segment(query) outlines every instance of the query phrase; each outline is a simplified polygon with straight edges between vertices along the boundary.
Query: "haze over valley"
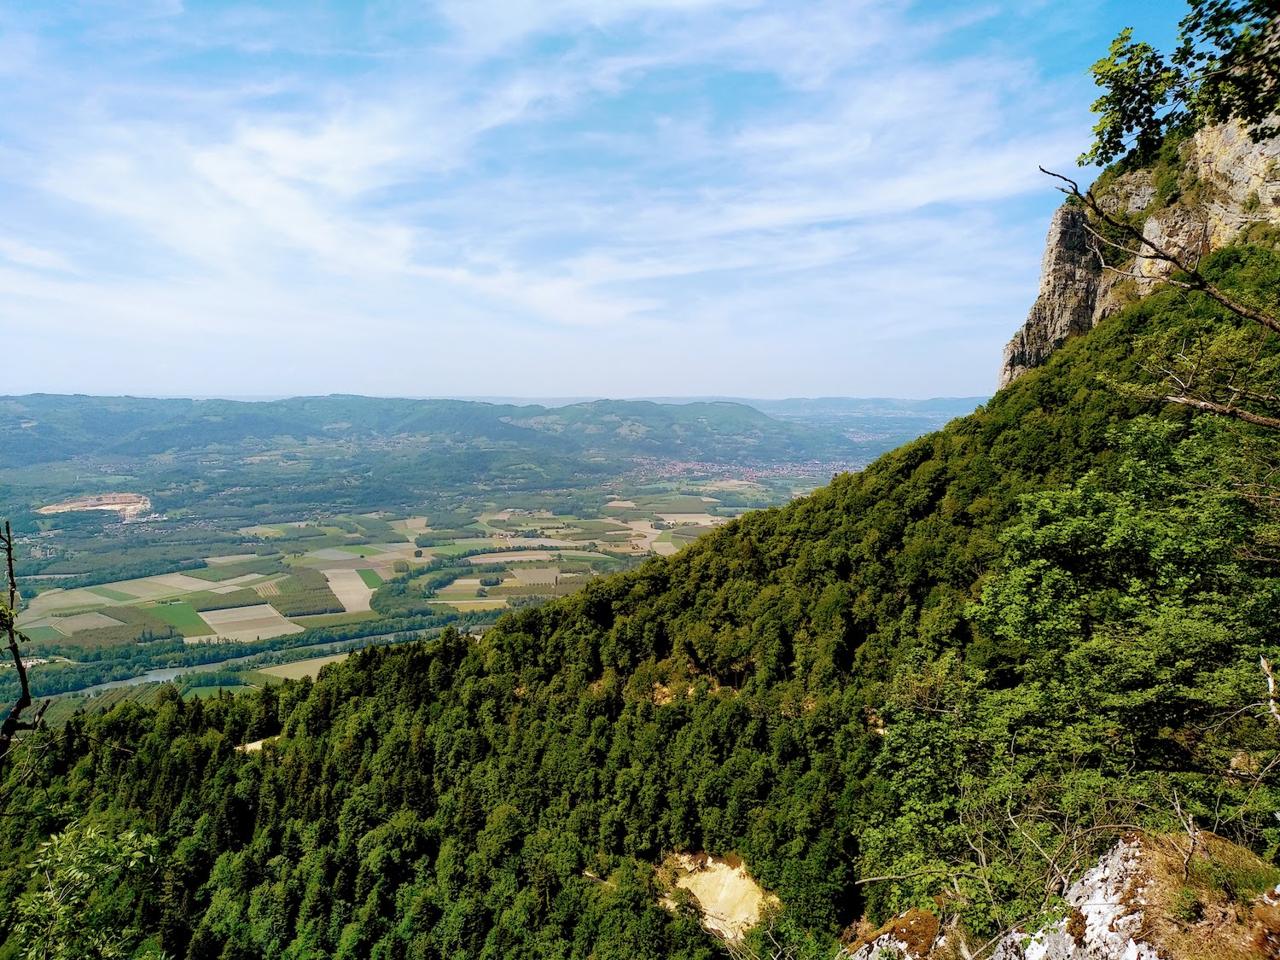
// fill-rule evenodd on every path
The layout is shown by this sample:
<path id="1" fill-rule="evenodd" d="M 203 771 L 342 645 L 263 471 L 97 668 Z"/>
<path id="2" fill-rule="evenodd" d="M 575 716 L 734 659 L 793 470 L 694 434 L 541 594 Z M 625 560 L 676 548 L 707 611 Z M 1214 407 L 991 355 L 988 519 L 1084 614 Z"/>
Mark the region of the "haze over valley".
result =
<path id="1" fill-rule="evenodd" d="M 556 405 L 330 396 L 259 402 L 36 395 L 0 399 L 0 441 L 7 455 L 0 473 L 0 508 L 16 532 L 16 568 L 31 601 L 18 621 L 28 639 L 35 695 L 97 692 L 104 685 L 163 676 L 205 693 L 233 687 L 256 666 L 324 651 L 336 636 L 344 650 L 383 641 L 409 629 L 436 631 L 450 624 L 479 631 L 505 611 L 574 592 L 596 575 L 623 570 L 651 556 L 666 556 L 746 510 L 780 504 L 976 406 L 978 398 L 924 401 L 830 399 L 822 401 L 589 401 Z M 155 692 L 111 687 L 111 696 L 57 699 L 50 715 Z"/>

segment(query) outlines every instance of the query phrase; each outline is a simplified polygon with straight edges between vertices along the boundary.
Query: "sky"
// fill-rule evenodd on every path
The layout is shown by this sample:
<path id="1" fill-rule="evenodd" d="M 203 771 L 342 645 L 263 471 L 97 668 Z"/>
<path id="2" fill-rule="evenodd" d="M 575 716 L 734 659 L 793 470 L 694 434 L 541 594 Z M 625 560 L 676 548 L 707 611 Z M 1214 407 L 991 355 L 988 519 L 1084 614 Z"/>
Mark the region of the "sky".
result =
<path id="1" fill-rule="evenodd" d="M 1034 300 L 1047 219 L 1061 198 L 1036 166 L 1070 171 L 1090 140 L 1091 64 L 1123 26 L 1164 45 L 1183 4 L 1110 0 L 961 2 L 854 0 L 462 0 L 247 4 L 144 0 L 0 4 L 0 348 L 6 356 L 0 392 L 246 396 L 343 393 L 409 396 L 969 396 L 993 391 L 1002 349 Z"/>

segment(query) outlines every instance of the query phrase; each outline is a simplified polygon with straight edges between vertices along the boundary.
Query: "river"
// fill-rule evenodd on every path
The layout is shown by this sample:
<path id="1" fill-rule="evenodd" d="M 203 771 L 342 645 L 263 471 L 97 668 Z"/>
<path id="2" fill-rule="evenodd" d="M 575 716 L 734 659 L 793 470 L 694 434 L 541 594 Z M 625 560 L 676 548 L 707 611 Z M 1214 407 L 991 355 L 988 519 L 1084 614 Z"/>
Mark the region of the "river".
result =
<path id="1" fill-rule="evenodd" d="M 233 666 L 258 661 L 264 666 L 333 653 L 359 649 L 400 635 L 406 631 L 297 647 L 286 648 L 287 652 L 301 654 L 288 660 L 277 659 L 282 651 L 268 651 L 206 663 L 153 669 L 134 677 L 96 684 L 75 690 L 66 691 L 58 696 L 75 695 L 92 695 L 112 689 L 139 685 L 154 682 L 170 682 L 185 674 L 223 670 Z"/>

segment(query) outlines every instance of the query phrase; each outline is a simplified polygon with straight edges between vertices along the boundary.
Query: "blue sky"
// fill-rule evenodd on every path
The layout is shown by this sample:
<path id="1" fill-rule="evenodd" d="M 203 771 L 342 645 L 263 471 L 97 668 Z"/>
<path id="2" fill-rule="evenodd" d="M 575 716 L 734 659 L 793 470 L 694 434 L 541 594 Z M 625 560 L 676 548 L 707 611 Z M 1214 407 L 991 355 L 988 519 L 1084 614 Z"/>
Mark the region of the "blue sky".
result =
<path id="1" fill-rule="evenodd" d="M 1035 167 L 1069 168 L 1088 142 L 1094 91 L 1086 71 L 1121 27 L 1167 42 L 1181 3 L 1006 0 L 990 3 L 722 0 L 466 0 L 243 4 L 147 0 L 35 3 L 0 1 L 0 339 L 8 356 L 2 393 L 501 395 L 982 395 L 993 388 L 1001 347 L 1031 306 L 1047 218 L 1060 198 Z"/>

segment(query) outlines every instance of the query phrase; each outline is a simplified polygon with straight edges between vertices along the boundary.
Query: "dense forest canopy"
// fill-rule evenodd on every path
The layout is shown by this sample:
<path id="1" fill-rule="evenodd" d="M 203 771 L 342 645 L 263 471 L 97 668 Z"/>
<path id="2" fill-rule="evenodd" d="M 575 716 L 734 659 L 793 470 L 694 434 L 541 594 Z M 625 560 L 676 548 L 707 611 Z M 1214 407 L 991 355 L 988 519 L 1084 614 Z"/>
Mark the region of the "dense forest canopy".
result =
<path id="1" fill-rule="evenodd" d="M 1080 859 L 1107 842 L 1096 823 L 1173 824 L 1168 797 L 1270 857 L 1280 844 L 1272 813 L 1280 799 L 1271 778 L 1225 780 L 1219 771 L 1243 750 L 1264 770 L 1280 748 L 1278 731 L 1252 709 L 1264 690 L 1256 662 L 1280 616 L 1280 585 L 1254 550 L 1271 518 L 1233 490 L 1255 463 L 1240 451 L 1275 439 L 1244 424 L 1192 420 L 1183 412 L 1099 387 L 1099 377 L 1141 378 L 1141 338 L 1175 329 L 1192 338 L 1240 324 L 1210 300 L 1170 290 L 1150 297 L 1072 342 L 976 412 L 785 508 L 750 513 L 675 556 L 593 584 L 572 598 L 509 616 L 480 640 L 451 632 L 430 643 L 364 653 L 318 678 L 233 698 L 185 702 L 175 694 L 153 711 L 129 706 L 30 737 L 5 771 L 3 903 L 30 885 L 29 853 L 49 834 L 89 822 L 113 835 L 137 829 L 158 839 L 152 859 L 95 894 L 96 917 L 176 957 L 713 956 L 716 949 L 693 915 L 660 908 L 658 864 L 673 849 L 738 854 L 782 905 L 768 929 L 798 955 L 822 955 L 865 912 L 873 921 L 945 894 L 943 914 L 979 935 L 1054 904 L 1043 851 L 1067 841 Z M 1280 254 L 1259 245 L 1224 250 L 1205 266 L 1222 283 L 1270 285 L 1280 281 Z M 258 753 L 235 747 L 273 737 Z M 1025 830 L 1001 829 L 1007 814 Z"/>

